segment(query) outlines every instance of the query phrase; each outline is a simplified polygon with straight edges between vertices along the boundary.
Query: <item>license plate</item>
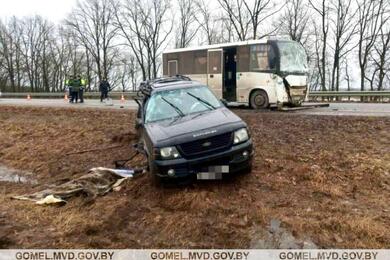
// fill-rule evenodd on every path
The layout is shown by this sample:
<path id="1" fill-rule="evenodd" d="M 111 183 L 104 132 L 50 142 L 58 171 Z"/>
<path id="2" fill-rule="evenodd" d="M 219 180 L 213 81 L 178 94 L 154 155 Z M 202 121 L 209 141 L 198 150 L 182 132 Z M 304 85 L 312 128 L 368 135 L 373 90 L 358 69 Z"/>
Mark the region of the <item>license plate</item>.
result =
<path id="1" fill-rule="evenodd" d="M 222 174 L 225 173 L 229 173 L 229 166 L 225 166 L 212 166 L 208 167 L 208 171 L 206 172 L 201 172 L 197 173 L 197 179 L 202 180 L 211 180 L 222 179 Z"/>

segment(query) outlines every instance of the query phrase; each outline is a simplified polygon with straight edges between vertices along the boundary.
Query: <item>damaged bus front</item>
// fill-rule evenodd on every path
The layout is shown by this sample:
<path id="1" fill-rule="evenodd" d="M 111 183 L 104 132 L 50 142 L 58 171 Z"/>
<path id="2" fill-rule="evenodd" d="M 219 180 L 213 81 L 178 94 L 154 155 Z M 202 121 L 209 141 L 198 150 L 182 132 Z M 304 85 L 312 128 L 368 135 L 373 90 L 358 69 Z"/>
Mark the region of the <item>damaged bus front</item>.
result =
<path id="1" fill-rule="evenodd" d="M 270 56 L 272 56 L 272 52 L 275 52 L 274 57 L 276 63 L 272 69 L 274 70 L 274 84 L 276 84 L 277 102 L 282 104 L 286 103 L 294 105 L 300 105 L 306 98 L 308 91 L 307 72 L 308 74 L 307 56 L 305 50 L 299 43 L 292 41 L 270 41 Z"/>
<path id="2" fill-rule="evenodd" d="M 206 46 L 202 47 L 178 49 L 164 52 L 163 57 L 163 74 L 169 76 L 180 74 L 188 76 L 209 86 L 217 96 L 231 102 L 247 104 L 253 108 L 266 108 L 270 106 L 281 106 L 286 105 L 299 106 L 306 98 L 308 94 L 307 63 L 307 55 L 302 45 L 295 41 L 281 40 L 252 40 L 250 41 Z"/>

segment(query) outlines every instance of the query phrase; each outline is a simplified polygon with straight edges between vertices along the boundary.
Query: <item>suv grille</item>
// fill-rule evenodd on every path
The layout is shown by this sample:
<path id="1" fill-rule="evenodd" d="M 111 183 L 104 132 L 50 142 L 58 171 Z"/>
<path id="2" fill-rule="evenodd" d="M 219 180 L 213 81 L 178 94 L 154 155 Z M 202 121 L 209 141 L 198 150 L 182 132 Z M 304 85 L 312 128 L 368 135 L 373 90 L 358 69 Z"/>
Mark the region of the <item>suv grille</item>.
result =
<path id="1" fill-rule="evenodd" d="M 233 133 L 230 132 L 211 137 L 186 143 L 179 145 L 180 150 L 182 151 L 185 156 L 192 156 L 201 154 L 205 154 L 212 151 L 225 149 L 231 146 L 232 140 L 232 134 Z"/>

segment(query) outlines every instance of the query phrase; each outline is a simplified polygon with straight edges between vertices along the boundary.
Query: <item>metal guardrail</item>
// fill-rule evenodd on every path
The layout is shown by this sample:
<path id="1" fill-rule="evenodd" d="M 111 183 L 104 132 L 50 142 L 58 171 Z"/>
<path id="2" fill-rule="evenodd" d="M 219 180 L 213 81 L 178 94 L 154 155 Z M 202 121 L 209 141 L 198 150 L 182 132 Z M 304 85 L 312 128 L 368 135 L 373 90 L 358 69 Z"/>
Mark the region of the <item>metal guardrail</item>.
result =
<path id="1" fill-rule="evenodd" d="M 309 92 L 309 98 L 314 99 L 322 97 L 323 98 L 344 97 L 349 98 L 353 97 L 357 98 L 364 97 L 373 97 L 390 98 L 390 91 L 386 90 L 387 91 L 313 91 Z M 21 93 L 3 92 L 0 97 L 7 98 L 26 98 L 28 94 L 32 97 L 41 98 L 63 98 L 66 93 L 64 92 L 49 93 L 45 92 L 31 92 L 33 93 L 25 92 Z M 110 92 L 109 95 L 112 98 L 121 98 L 122 94 L 126 98 L 132 98 L 136 96 L 136 92 L 131 91 L 127 92 Z M 96 98 L 100 97 L 100 92 L 84 92 L 84 98 Z"/>
<path id="2" fill-rule="evenodd" d="M 390 98 L 390 91 L 311 91 L 313 92 L 309 92 L 309 98 L 318 97 L 381 97 Z"/>

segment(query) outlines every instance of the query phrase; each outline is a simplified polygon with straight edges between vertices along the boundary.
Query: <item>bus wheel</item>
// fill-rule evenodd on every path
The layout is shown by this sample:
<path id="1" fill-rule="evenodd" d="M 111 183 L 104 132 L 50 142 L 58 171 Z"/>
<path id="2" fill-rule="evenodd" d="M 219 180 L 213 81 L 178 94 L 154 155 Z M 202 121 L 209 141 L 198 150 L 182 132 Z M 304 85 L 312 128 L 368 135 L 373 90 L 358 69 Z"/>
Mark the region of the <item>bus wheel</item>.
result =
<path id="1" fill-rule="evenodd" d="M 265 91 L 261 90 L 256 90 L 251 94 L 250 99 L 250 105 L 253 109 L 257 109 L 266 108 L 269 106 L 269 102 L 268 97 Z"/>

